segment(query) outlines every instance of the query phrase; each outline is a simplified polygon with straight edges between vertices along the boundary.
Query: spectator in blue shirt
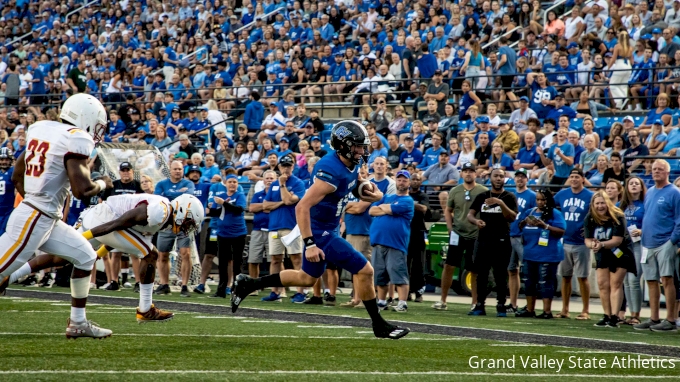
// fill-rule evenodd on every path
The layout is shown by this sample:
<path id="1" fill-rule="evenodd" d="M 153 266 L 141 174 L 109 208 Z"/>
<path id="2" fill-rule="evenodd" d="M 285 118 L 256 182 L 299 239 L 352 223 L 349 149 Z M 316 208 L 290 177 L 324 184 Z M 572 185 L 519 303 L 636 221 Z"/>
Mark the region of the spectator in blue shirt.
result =
<path id="1" fill-rule="evenodd" d="M 253 91 L 250 95 L 250 101 L 246 107 L 243 122 L 247 126 L 249 131 L 259 131 L 261 128 L 262 122 L 264 119 L 264 106 L 260 102 L 260 95 L 257 91 Z"/>
<path id="2" fill-rule="evenodd" d="M 555 171 L 550 184 L 563 185 L 566 181 L 575 164 L 574 155 L 575 151 L 573 145 L 567 141 L 568 133 L 568 129 L 565 127 L 560 127 L 557 133 L 557 143 L 551 146 L 547 155 L 544 155 L 543 149 L 539 147 L 537 150 L 541 158 L 542 162 L 545 166 L 553 165 Z"/>
<path id="3" fill-rule="evenodd" d="M 182 260 L 181 274 L 182 278 L 182 288 L 181 295 L 188 297 L 189 293 L 187 287 L 191 271 L 191 245 L 190 238 L 183 233 L 176 234 L 171 231 L 165 230 L 159 232 L 156 244 L 159 254 L 158 265 L 160 280 L 160 284 L 155 293 L 158 294 L 170 294 L 169 283 L 169 253 L 174 246 L 176 240 Z M 154 193 L 165 197 L 171 201 L 180 195 L 185 194 L 193 195 L 195 190 L 194 183 L 189 180 L 183 178 L 184 170 L 182 162 L 178 161 L 173 161 L 170 165 L 170 177 L 157 183 Z"/>
<path id="4" fill-rule="evenodd" d="M 408 242 L 410 235 L 410 223 L 414 213 L 414 202 L 409 194 L 410 180 L 410 175 L 408 171 L 402 170 L 397 173 L 395 178 L 396 186 L 396 195 L 387 195 L 379 202 L 374 203 L 368 213 L 374 217 L 370 231 L 370 241 L 373 248 L 372 261 L 375 271 L 376 285 L 378 289 L 378 308 L 387 308 L 387 300 L 388 285 L 392 284 L 396 286 L 399 298 L 399 304 L 393 309 L 400 312 L 407 312 L 407 299 L 409 292 L 409 279 L 407 261 Z M 388 230 L 383 227 L 390 227 Z"/>

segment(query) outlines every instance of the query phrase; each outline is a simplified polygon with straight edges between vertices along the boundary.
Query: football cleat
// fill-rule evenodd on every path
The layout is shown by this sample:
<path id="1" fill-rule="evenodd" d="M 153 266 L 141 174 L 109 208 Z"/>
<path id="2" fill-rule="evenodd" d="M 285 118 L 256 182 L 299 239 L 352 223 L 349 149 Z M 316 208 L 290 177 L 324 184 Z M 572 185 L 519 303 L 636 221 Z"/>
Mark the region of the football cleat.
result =
<path id="1" fill-rule="evenodd" d="M 107 329 L 101 328 L 97 324 L 90 320 L 85 321 L 80 323 L 72 322 L 70 318 L 67 321 L 66 335 L 67 339 L 76 339 L 82 337 L 86 337 L 98 339 L 106 338 L 112 336 L 112 331 Z"/>
<path id="2" fill-rule="evenodd" d="M 136 318 L 138 323 L 161 322 L 165 322 L 174 319 L 174 313 L 157 308 L 152 304 L 150 309 L 144 313 L 140 312 L 138 307 L 136 313 Z"/>
<path id="3" fill-rule="evenodd" d="M 383 338 L 394 339 L 394 340 L 399 339 L 405 336 L 410 333 L 410 329 L 396 326 L 389 324 L 384 324 L 386 325 L 373 326 L 373 330 L 375 337 L 379 338 Z"/>
<path id="4" fill-rule="evenodd" d="M 247 275 L 243 274 L 239 274 L 235 279 L 233 286 L 231 297 L 231 305 L 232 313 L 236 312 L 240 304 L 252 291 L 257 290 L 255 286 L 255 280 Z"/>

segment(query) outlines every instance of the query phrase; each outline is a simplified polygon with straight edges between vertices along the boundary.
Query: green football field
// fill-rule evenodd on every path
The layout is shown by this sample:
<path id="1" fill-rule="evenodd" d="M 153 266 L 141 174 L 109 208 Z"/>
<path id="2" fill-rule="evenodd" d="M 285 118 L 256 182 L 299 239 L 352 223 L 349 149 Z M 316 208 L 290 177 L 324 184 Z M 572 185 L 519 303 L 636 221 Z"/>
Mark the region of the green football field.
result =
<path id="1" fill-rule="evenodd" d="M 137 325 L 134 314 L 137 298 L 131 291 L 111 292 L 93 291 L 87 313 L 88 318 L 114 331 L 113 337 L 103 340 L 82 339 L 66 340 L 64 330 L 70 307 L 68 289 L 15 288 L 8 291 L 8 296 L 0 299 L 0 381 L 119 381 L 125 378 L 152 378 L 169 381 L 365 381 L 399 381 L 408 380 L 445 381 L 468 380 L 545 380 L 555 377 L 565 380 L 663 379 L 678 380 L 680 376 L 680 333 L 666 334 L 633 331 L 629 326 L 618 329 L 595 329 L 592 322 L 485 317 L 467 317 L 465 305 L 449 305 L 449 312 L 434 311 L 426 304 L 410 303 L 408 313 L 382 312 L 385 319 L 409 322 L 413 332 L 400 341 L 374 339 L 363 309 L 296 305 L 286 301 L 282 303 L 262 303 L 256 298 L 246 299 L 238 315 L 232 315 L 225 300 L 197 296 L 187 299 L 174 295 L 156 299 L 157 306 L 175 311 L 175 320 L 162 324 Z"/>

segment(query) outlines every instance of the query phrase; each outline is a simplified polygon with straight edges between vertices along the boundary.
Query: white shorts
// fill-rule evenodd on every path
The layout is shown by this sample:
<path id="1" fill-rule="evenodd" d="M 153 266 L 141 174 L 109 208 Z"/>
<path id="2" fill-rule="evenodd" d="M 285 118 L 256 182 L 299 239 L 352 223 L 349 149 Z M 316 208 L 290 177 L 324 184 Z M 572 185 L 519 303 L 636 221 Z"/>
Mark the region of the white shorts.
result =
<path id="1" fill-rule="evenodd" d="M 38 250 L 60 257 L 74 264 L 75 269 L 91 270 L 97 257 L 96 253 L 81 234 L 72 227 L 60 220 L 55 219 L 46 215 L 23 202 L 11 213 L 7 226 L 7 230 L 0 238 L 0 279 L 11 274 L 31 259 Z"/>
<path id="2" fill-rule="evenodd" d="M 91 239 L 90 242 L 93 248 L 98 248 L 103 244 L 114 248 L 118 252 L 129 254 L 139 258 L 143 258 L 149 254 L 153 248 L 152 241 L 152 235 L 145 235 L 132 229 L 126 229 L 117 231 Z M 115 220 L 115 215 L 106 203 L 102 203 L 94 206 L 82 212 L 80 218 L 82 224 L 78 229 L 80 233 Z"/>
<path id="3" fill-rule="evenodd" d="M 302 239 L 303 238 L 299 237 L 292 242 L 290 246 L 286 246 L 281 239 L 285 236 L 289 234 L 292 230 L 288 229 L 284 229 L 276 231 L 269 231 L 268 236 L 269 256 L 288 254 L 286 255 L 302 254 Z"/>

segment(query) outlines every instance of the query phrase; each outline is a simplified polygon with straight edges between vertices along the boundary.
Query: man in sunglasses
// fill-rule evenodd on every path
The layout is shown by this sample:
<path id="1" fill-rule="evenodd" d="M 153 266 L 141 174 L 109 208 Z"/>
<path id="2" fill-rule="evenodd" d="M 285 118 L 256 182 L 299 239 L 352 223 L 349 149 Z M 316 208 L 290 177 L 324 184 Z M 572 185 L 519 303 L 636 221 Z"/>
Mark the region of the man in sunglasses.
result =
<path id="1" fill-rule="evenodd" d="M 472 308 L 477 304 L 476 281 L 476 271 L 472 259 L 475 243 L 479 229 L 467 220 L 467 215 L 471 205 L 476 196 L 489 190 L 485 187 L 475 182 L 476 167 L 471 163 L 466 163 L 462 166 L 461 173 L 462 183 L 452 189 L 449 193 L 445 214 L 445 218 L 450 236 L 448 253 L 442 274 L 441 295 L 440 301 L 434 304 L 433 309 L 446 311 L 448 292 L 451 287 L 453 274 L 456 268 L 461 268 L 463 259 L 465 268 L 471 272 L 472 280 Z"/>

